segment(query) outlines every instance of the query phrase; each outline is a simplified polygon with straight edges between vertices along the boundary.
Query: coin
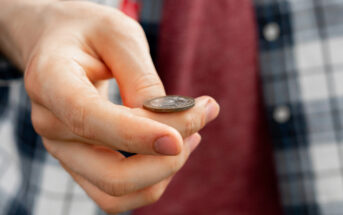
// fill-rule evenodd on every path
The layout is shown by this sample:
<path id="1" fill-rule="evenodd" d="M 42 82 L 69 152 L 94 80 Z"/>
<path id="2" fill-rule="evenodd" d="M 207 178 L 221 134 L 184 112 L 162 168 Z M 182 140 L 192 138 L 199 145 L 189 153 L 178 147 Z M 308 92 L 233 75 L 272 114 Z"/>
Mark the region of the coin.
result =
<path id="1" fill-rule="evenodd" d="M 193 98 L 189 97 L 174 95 L 171 95 L 167 96 L 157 97 L 150 100 L 145 101 L 143 105 L 144 108 L 151 111 L 155 112 L 166 113 L 177 112 L 189 109 L 195 105 L 195 101 Z"/>

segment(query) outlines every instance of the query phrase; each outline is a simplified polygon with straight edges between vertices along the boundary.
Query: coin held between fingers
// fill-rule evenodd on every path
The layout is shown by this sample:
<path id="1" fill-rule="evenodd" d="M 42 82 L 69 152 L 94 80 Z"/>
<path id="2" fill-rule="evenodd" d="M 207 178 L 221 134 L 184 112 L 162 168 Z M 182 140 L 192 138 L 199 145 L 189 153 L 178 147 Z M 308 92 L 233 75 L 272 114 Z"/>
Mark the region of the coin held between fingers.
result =
<path id="1" fill-rule="evenodd" d="M 172 95 L 168 95 L 170 96 L 164 96 L 151 99 L 144 102 L 143 107 L 148 110 L 151 111 L 161 113 L 167 113 L 178 112 L 186 110 L 191 108 L 195 105 L 195 101 L 193 98 L 184 96 Z"/>

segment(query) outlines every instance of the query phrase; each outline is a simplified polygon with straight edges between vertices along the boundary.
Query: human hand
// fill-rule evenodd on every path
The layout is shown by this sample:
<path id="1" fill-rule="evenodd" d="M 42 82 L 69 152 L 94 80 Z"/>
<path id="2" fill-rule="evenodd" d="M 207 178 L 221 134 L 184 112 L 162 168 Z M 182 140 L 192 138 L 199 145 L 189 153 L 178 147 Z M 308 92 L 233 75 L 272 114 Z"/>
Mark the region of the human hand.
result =
<path id="1" fill-rule="evenodd" d="M 200 141 L 200 137 L 196 132 L 218 115 L 219 107 L 211 97 L 201 97 L 196 100 L 196 105 L 191 109 L 180 113 L 158 114 L 149 112 L 141 108 L 146 99 L 165 95 L 162 83 L 157 75 L 149 54 L 148 46 L 142 29 L 137 23 L 116 10 L 91 3 L 79 2 L 55 2 L 44 5 L 44 9 L 38 11 L 36 20 L 43 20 L 39 23 L 30 23 L 32 33 L 28 39 L 26 34 L 17 30 L 14 37 L 20 49 L 21 58 L 13 60 L 25 69 L 25 85 L 32 102 L 32 121 L 36 131 L 43 137 L 44 144 L 48 151 L 60 161 L 62 165 L 94 200 L 102 208 L 109 213 L 116 213 L 145 205 L 157 200 L 163 192 L 171 178 L 182 166 Z M 113 104 L 106 99 L 106 80 L 113 77 L 117 80 L 125 107 Z M 126 159 L 117 150 L 139 153 Z"/>

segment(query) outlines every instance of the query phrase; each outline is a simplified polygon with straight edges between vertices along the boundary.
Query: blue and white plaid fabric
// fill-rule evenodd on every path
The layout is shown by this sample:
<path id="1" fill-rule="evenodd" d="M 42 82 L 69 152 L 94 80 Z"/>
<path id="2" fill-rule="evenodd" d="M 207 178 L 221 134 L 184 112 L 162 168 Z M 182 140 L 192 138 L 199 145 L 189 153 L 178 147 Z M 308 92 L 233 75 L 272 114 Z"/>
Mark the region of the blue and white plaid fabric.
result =
<path id="1" fill-rule="evenodd" d="M 255 0 L 257 23 L 259 34 L 261 74 L 266 110 L 275 148 L 275 158 L 282 204 L 286 215 L 336 215 L 343 214 L 343 83 L 343 32 L 343 0 Z M 6 62 L 0 61 L 0 214 L 92 214 L 101 213 L 76 183 L 65 173 L 56 160 L 46 153 L 37 134 L 33 130 L 30 119 L 30 104 L 18 72 Z M 160 12 L 149 11 L 149 5 L 159 4 L 161 9 L 161 1 L 147 1 L 143 5 L 142 23 L 147 31 L 150 42 L 155 42 L 158 29 Z M 101 2 L 110 4 L 108 0 Z"/>
<path id="2" fill-rule="evenodd" d="M 265 105 L 275 149 L 276 166 L 279 182 L 280 193 L 285 214 L 321 214 L 334 215 L 343 214 L 343 0 L 255 0 L 259 31 L 261 75 L 263 82 Z"/>

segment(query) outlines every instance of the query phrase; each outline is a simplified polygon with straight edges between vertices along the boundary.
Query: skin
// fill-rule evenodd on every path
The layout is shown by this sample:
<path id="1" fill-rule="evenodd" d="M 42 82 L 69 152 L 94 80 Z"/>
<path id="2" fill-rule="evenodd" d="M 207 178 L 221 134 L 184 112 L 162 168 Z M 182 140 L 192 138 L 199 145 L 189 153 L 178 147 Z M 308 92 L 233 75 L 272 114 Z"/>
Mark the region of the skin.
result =
<path id="1" fill-rule="evenodd" d="M 44 144 L 49 153 L 59 160 L 62 166 L 98 205 L 109 214 L 114 214 L 146 205 L 157 201 L 165 190 L 173 175 L 184 165 L 190 154 L 199 144 L 201 137 L 197 132 L 218 115 L 219 107 L 213 98 L 207 96 L 197 97 L 195 107 L 184 112 L 164 114 L 152 113 L 141 108 L 144 100 L 165 95 L 164 87 L 157 74 L 149 54 L 149 48 L 143 31 L 139 24 L 116 9 L 106 7 L 87 2 L 76 2 L 44 0 L 0 0 L 0 51 L 24 71 L 25 86 L 32 103 L 32 120 L 35 130 L 42 136 Z M 122 106 L 111 103 L 107 98 L 107 80 L 111 78 L 115 78 L 119 86 L 124 105 Z M 115 150 L 122 150 L 138 154 L 127 158 Z M 166 141 L 163 145 L 155 145 L 159 137 Z"/>

